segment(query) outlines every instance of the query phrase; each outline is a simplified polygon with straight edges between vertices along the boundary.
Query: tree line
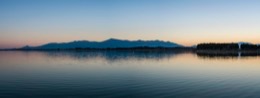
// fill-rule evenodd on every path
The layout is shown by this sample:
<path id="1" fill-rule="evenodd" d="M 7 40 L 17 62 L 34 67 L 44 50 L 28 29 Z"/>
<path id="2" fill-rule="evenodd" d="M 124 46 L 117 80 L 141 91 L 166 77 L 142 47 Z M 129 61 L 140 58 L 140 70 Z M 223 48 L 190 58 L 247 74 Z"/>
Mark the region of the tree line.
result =
<path id="1" fill-rule="evenodd" d="M 201 43 L 203 44 L 198 44 L 197 47 L 198 50 L 259 50 L 260 48 L 260 46 L 259 45 L 249 44 L 241 44 L 241 46 L 239 46 L 239 43 Z"/>

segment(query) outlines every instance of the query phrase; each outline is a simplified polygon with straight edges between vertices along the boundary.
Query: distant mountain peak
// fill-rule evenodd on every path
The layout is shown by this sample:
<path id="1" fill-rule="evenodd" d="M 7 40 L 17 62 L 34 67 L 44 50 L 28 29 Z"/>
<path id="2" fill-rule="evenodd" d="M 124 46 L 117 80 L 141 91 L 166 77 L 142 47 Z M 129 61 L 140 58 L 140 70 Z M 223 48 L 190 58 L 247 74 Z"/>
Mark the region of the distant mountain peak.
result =
<path id="1" fill-rule="evenodd" d="M 63 43 L 48 43 L 40 46 L 34 47 L 23 47 L 23 49 L 66 49 L 83 48 L 126 48 L 143 47 L 181 47 L 183 46 L 172 42 L 167 41 L 153 40 L 146 40 L 148 41 L 140 40 L 135 40 L 131 41 L 127 40 L 122 40 L 114 38 L 111 38 L 103 41 L 98 42 L 94 41 L 92 41 L 82 40 L 69 42 Z"/>
<path id="2" fill-rule="evenodd" d="M 113 38 L 109 38 L 109 39 L 106 40 L 119 40 L 121 39 Z"/>
<path id="3" fill-rule="evenodd" d="M 110 38 L 108 39 L 103 41 L 103 42 L 114 41 L 124 41 L 119 39 L 114 38 Z"/>
<path id="4" fill-rule="evenodd" d="M 31 47 L 32 46 L 27 45 L 21 48 L 26 48 L 27 49 Z"/>
<path id="5" fill-rule="evenodd" d="M 122 41 L 128 41 L 130 40 L 125 40 L 114 38 L 109 38 L 109 39 L 102 41 L 105 42 L 114 42 L 119 41 L 117 42 Z"/>

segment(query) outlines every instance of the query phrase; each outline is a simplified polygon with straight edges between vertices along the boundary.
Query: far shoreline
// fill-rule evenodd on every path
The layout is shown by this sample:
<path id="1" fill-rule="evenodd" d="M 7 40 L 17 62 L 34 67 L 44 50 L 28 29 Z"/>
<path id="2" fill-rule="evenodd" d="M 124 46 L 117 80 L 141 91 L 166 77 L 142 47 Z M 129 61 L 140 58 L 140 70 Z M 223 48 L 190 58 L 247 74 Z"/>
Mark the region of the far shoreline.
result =
<path id="1" fill-rule="evenodd" d="M 59 49 L 54 48 L 56 49 L 23 49 L 19 48 L 15 49 L 0 49 L 0 51 L 183 51 L 181 50 L 186 51 L 192 51 L 196 49 L 197 48 L 189 47 L 134 47 L 132 48 L 75 48 L 63 49 L 57 48 Z"/>

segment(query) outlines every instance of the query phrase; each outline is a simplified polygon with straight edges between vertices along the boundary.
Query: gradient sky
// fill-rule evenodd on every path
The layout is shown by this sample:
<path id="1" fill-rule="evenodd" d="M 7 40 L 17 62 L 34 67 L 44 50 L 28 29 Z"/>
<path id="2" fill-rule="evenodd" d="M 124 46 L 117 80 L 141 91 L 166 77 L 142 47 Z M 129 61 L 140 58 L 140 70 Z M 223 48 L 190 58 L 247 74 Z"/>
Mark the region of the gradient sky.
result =
<path id="1" fill-rule="evenodd" d="M 233 42 L 244 41 L 254 43 L 260 43 L 260 0 L 0 0 L 0 48 L 8 48 L 21 47 L 25 45 L 30 45 L 35 46 L 51 42 L 66 42 L 76 40 L 90 40 L 101 41 L 109 38 L 113 38 L 135 40 L 139 39 L 148 40 L 152 40 L 156 39 L 174 42 L 188 46 L 203 42 Z"/>

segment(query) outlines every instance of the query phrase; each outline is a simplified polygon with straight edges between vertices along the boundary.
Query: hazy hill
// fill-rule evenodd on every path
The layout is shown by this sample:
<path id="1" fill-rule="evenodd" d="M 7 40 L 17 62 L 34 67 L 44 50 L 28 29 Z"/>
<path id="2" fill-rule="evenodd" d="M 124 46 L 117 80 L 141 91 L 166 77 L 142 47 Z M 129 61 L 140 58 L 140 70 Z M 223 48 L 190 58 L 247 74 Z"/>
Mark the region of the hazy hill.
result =
<path id="1" fill-rule="evenodd" d="M 132 41 L 126 40 L 114 39 L 112 38 L 107 40 L 99 42 L 93 41 L 89 41 L 85 40 L 81 41 L 77 41 L 62 43 L 50 43 L 39 46 L 34 47 L 26 46 L 21 49 L 65 49 L 82 48 L 126 48 L 143 47 L 165 47 L 169 48 L 178 47 L 183 47 L 180 45 L 172 42 L 168 42 L 157 40 L 148 40 L 150 41 L 138 40 Z"/>

